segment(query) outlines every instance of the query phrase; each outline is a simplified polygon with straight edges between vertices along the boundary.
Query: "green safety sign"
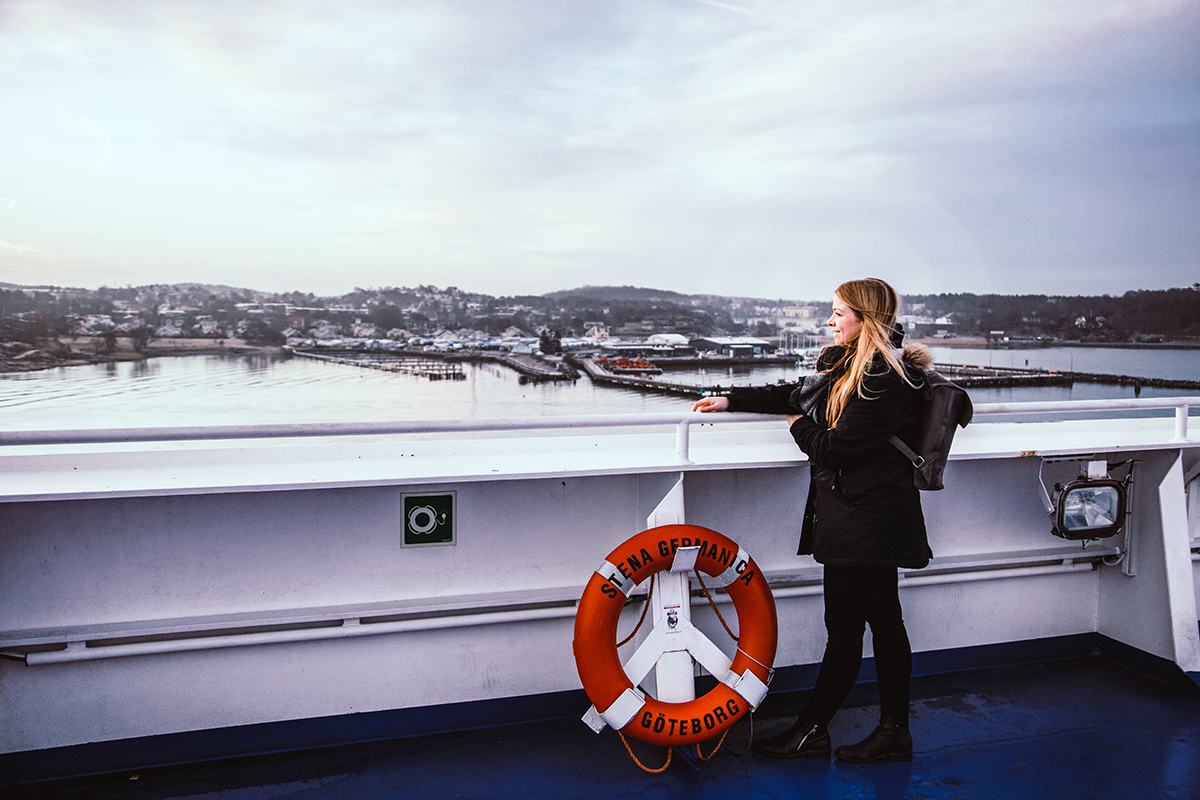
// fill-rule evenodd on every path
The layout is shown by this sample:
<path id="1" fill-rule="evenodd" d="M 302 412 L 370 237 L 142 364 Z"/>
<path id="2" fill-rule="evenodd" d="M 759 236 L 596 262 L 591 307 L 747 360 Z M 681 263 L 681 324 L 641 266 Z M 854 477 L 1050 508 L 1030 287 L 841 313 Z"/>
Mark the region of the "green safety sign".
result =
<path id="1" fill-rule="evenodd" d="M 436 493 L 402 493 L 403 546 L 407 547 L 455 545 L 456 541 L 456 491 Z"/>

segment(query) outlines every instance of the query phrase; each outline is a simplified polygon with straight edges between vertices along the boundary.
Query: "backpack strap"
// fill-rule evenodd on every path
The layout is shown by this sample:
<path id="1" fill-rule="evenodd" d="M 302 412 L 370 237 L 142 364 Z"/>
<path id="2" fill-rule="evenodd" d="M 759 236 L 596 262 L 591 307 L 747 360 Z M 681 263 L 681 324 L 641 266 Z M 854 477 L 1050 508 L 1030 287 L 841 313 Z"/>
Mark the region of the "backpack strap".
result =
<path id="1" fill-rule="evenodd" d="M 906 445 L 898 436 L 892 435 L 888 441 L 893 445 L 911 461 L 914 466 L 919 469 L 924 465 L 925 459 Z"/>
<path id="2" fill-rule="evenodd" d="M 913 465 L 918 471 L 925 463 L 925 459 L 909 447 L 896 435 L 892 435 L 888 441 L 902 453 Z M 921 384 L 917 389 L 918 393 L 923 392 L 928 393 L 930 388 L 930 384 L 928 371 L 920 370 L 921 378 Z"/>

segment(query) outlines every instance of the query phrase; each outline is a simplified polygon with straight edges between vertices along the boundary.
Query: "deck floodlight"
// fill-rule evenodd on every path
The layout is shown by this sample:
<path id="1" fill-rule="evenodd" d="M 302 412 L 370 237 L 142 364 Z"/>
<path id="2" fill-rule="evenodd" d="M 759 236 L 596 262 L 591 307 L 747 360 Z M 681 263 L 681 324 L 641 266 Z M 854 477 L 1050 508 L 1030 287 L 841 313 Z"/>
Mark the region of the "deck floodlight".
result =
<path id="1" fill-rule="evenodd" d="M 1067 484 L 1059 483 L 1055 484 L 1051 510 L 1053 535 L 1070 540 L 1094 540 L 1113 536 L 1121 532 L 1125 522 L 1127 493 L 1125 481 L 1116 480 L 1109 475 L 1107 461 L 1087 461 L 1085 472 Z"/>

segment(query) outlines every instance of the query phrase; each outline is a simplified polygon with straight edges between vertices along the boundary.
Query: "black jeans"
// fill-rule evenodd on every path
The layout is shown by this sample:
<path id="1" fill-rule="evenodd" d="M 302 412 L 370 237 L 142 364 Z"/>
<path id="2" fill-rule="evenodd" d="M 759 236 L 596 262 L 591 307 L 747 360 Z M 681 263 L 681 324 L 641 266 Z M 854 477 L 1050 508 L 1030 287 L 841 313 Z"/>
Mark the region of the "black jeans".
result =
<path id="1" fill-rule="evenodd" d="M 824 616 L 828 639 L 816 684 L 803 713 L 811 722 L 826 726 L 844 702 L 856 682 L 862 661 L 865 624 L 871 625 L 879 692 L 881 714 L 898 722 L 907 722 L 912 664 L 912 654 L 899 599 L 896 567 L 849 567 L 825 565 L 824 570 Z"/>

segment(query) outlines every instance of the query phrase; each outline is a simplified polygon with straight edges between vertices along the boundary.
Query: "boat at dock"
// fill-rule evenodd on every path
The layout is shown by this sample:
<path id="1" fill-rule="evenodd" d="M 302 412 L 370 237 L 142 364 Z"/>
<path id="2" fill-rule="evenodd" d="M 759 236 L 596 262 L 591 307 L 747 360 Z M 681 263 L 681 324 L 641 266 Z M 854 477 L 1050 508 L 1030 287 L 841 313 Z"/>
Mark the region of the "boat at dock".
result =
<path id="1" fill-rule="evenodd" d="M 593 360 L 596 365 L 615 375 L 655 375 L 662 374 L 663 370 L 653 363 L 645 359 L 622 356 L 611 356 L 599 355 Z"/>
<path id="2" fill-rule="evenodd" d="M 820 566 L 794 554 L 809 467 L 779 419 L 756 415 L 675 412 L 529 418 L 0 432 L 0 580 L 0 670 L 5 724 L 0 730 L 0 776 L 31 793 L 83 775 L 143 775 L 162 766 L 387 741 L 406 762 L 423 757 L 411 742 L 439 751 L 426 762 L 447 767 L 428 796 L 488 795 L 454 749 L 466 741 L 474 753 L 515 735 L 571 742 L 571 762 L 630 786 L 645 779 L 692 787 L 705 768 L 681 759 L 664 778 L 648 779 L 630 763 L 611 729 L 595 735 L 578 720 L 588 709 L 572 656 L 572 623 L 585 584 L 612 548 L 650 526 L 681 522 L 720 531 L 752 555 L 772 588 L 779 619 L 779 645 L 759 724 L 770 725 L 772 702 L 812 685 L 824 642 Z M 931 687 L 927 705 L 918 695 L 913 726 L 927 732 L 912 770 L 953 770 L 951 720 L 936 697 L 956 696 L 968 711 L 954 724 L 982 726 L 974 739 L 1021 752 L 1004 723 L 982 720 L 981 709 L 1017 706 L 1021 693 L 1065 697 L 1074 678 L 1092 690 L 1090 703 L 1141 704 L 1154 719 L 1139 720 L 1148 741 L 1169 743 L 1188 725 L 1164 709 L 1192 709 L 1200 673 L 1200 436 L 1189 413 L 1200 397 L 1112 401 L 978 404 L 974 423 L 957 435 L 942 491 L 923 495 L 934 559 L 926 570 L 901 570 L 901 585 L 919 685 Z M 1120 534 L 1093 541 L 1067 541 L 1052 534 L 1045 489 L 1103 469 L 1132 470 L 1127 522 Z M 1035 724 L 1049 737 L 1068 730 L 1076 763 L 1123 765 L 1125 742 L 1114 745 L 1104 710 L 1061 703 Z M 1163 797 L 1184 797 L 1200 780 L 1191 743 L 1147 785 Z M 727 640 L 715 613 L 692 585 L 693 623 L 715 642 Z M 778 764 L 745 756 L 764 786 L 796 779 Z M 620 635 L 632 629 L 645 602 L 637 590 L 620 618 Z M 1006 695 L 989 669 L 1031 676 Z M 868 724 L 869 711 L 847 713 L 842 736 Z M 828 772 L 811 780 L 831 793 L 847 787 Z M 1021 754 L 1019 763 L 1067 769 L 1057 760 Z M 710 779 L 724 787 L 728 770 L 717 756 Z M 1156 684 L 1118 678 L 1123 669 L 1155 677 Z M 730 598 L 718 590 L 714 606 L 733 619 Z M 741 754 L 748 733 L 740 729 L 726 747 Z M 1042 672 L 1011 672 L 1018 665 L 1044 665 Z M 576 780 L 550 775 L 543 787 Z"/>

